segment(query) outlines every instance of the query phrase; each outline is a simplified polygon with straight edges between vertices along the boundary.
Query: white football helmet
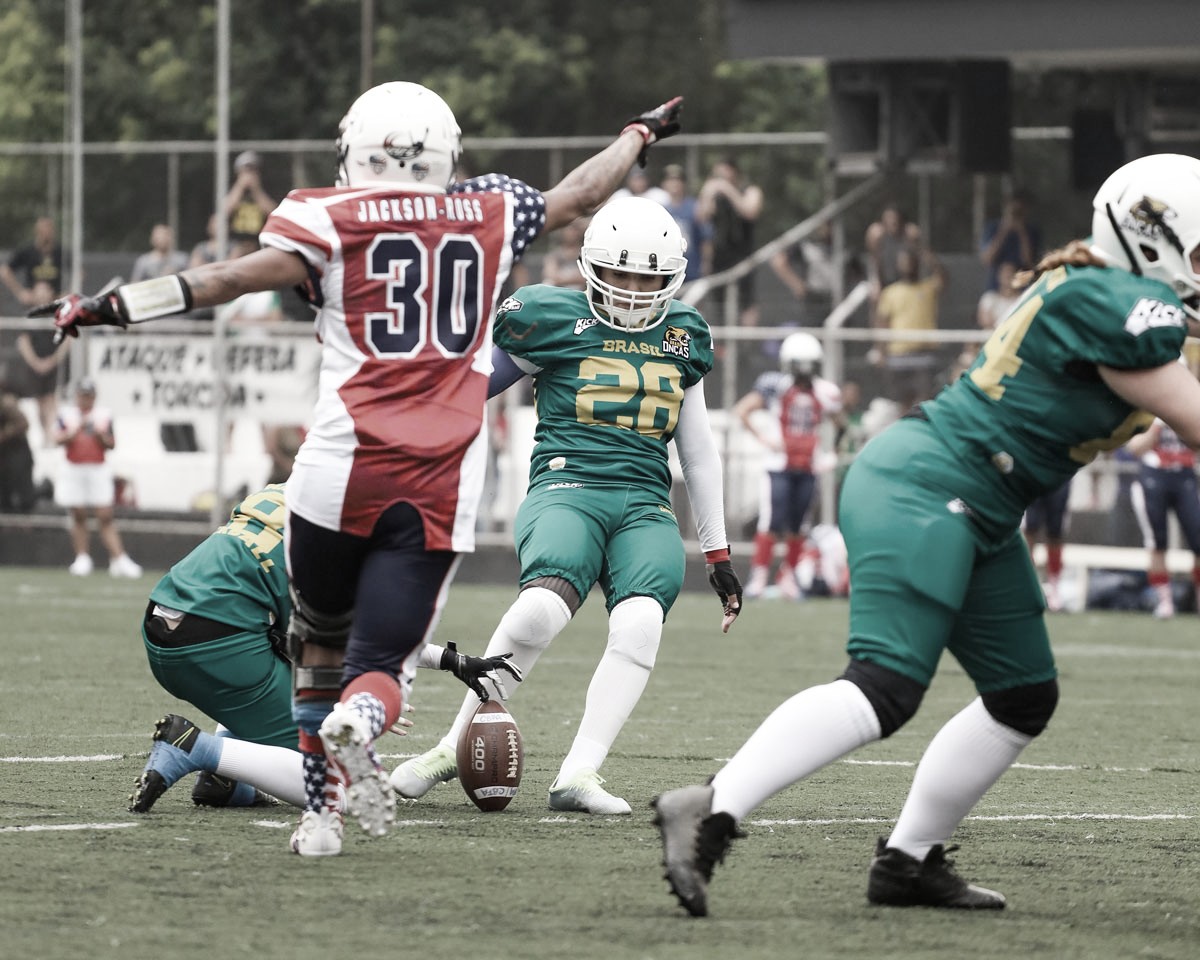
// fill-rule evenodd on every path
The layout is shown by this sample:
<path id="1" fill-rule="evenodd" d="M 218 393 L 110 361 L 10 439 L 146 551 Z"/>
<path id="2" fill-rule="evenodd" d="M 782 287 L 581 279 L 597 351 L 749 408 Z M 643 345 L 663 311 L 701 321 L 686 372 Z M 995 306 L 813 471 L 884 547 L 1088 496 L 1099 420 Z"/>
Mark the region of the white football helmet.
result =
<path id="1" fill-rule="evenodd" d="M 783 371 L 794 376 L 814 377 L 820 375 L 823 358 L 823 349 L 818 339 L 810 333 L 798 332 L 787 336 L 781 344 L 779 354 L 780 366 Z"/>
<path id="2" fill-rule="evenodd" d="M 336 145 L 338 161 L 338 186 L 358 186 L 378 182 L 393 182 L 418 192 L 443 193 L 452 181 L 461 151 L 461 131 L 452 111 L 440 96 L 420 84 L 402 81 L 394 81 L 375 86 L 361 95 L 351 106 L 341 121 Z"/>
<path id="3" fill-rule="evenodd" d="M 630 196 L 612 200 L 594 215 L 585 233 L 578 264 L 587 282 L 589 303 L 594 316 L 603 323 L 616 329 L 641 330 L 653 328 L 663 320 L 670 302 L 683 284 L 686 265 L 686 242 L 677 223 L 660 203 L 643 198 Z M 644 292 L 632 291 L 607 283 L 599 277 L 598 270 L 605 267 L 630 273 L 660 277 L 664 280 L 661 289 Z"/>
<path id="4" fill-rule="evenodd" d="M 1190 254 L 1200 245 L 1200 159 L 1178 154 L 1157 154 L 1131 161 L 1112 173 L 1098 191 L 1093 202 L 1093 250 L 1111 266 L 1162 281 L 1172 287 L 1182 300 L 1189 315 L 1200 321 L 1200 275 L 1194 267 Z"/>

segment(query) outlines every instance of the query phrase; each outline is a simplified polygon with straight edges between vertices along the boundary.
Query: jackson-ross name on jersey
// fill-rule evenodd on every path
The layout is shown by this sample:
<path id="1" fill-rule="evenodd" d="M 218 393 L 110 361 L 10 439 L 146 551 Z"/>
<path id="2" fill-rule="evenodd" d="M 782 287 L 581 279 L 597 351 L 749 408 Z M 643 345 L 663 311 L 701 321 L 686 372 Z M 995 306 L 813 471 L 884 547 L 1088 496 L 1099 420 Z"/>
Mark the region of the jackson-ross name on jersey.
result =
<path id="1" fill-rule="evenodd" d="M 484 219 L 482 205 L 477 197 L 454 195 L 429 195 L 382 198 L 378 199 L 363 199 L 358 201 L 358 218 L 360 222 L 386 222 L 443 220 L 453 222 L 480 222 Z"/>

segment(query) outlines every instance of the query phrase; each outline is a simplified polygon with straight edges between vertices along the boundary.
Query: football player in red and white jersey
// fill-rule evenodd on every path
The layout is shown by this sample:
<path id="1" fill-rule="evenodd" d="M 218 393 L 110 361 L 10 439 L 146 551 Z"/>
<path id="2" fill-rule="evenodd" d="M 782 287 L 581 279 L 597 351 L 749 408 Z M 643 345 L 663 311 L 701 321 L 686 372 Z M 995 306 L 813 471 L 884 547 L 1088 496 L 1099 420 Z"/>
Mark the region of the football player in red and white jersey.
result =
<path id="1" fill-rule="evenodd" d="M 341 817 L 326 799 L 326 753 L 332 756 L 348 779 L 348 808 L 370 835 L 383 835 L 394 818 L 394 796 L 373 751 L 372 741 L 399 718 L 419 649 L 435 626 L 461 553 L 471 551 L 487 453 L 484 412 L 491 361 L 491 317 L 508 272 L 536 237 L 595 211 L 622 182 L 650 144 L 678 132 L 679 97 L 628 121 L 615 141 L 544 192 L 497 173 L 454 182 L 461 135 L 452 110 L 437 94 L 418 84 L 392 81 L 368 90 L 350 108 L 339 127 L 337 186 L 293 191 L 268 218 L 256 253 L 84 298 L 74 294 L 30 313 L 55 316 L 58 329 L 73 335 L 79 326 L 134 323 L 226 302 L 249 292 L 303 285 L 317 313 L 315 324 L 323 349 L 316 411 L 287 486 L 289 567 L 294 611 L 289 636 L 295 684 L 294 710 L 305 760 L 307 804 L 291 848 L 302 855 L 336 855 L 342 847 Z"/>
<path id="2" fill-rule="evenodd" d="M 802 596 L 795 572 L 805 547 L 804 524 L 815 495 L 822 452 L 819 448 L 821 423 L 841 411 L 841 391 L 837 385 L 819 376 L 824 353 L 820 343 L 811 333 L 799 332 L 788 335 L 780 346 L 780 370 L 763 373 L 733 408 L 734 415 L 767 449 L 750 577 L 744 595 L 750 599 L 761 597 L 766 589 L 776 543 L 783 539 L 786 553 L 776 577 L 781 597 L 794 600 Z M 769 411 L 777 429 L 761 432 L 752 414 L 763 408 Z"/>

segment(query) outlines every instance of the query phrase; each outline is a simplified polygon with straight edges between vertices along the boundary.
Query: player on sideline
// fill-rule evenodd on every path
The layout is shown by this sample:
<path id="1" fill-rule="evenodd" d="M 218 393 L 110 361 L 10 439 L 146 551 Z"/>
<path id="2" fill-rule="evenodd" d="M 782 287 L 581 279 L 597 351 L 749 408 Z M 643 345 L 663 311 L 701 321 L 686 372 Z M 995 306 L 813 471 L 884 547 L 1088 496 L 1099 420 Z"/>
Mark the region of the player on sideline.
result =
<path id="1" fill-rule="evenodd" d="M 766 590 L 776 542 L 784 539 L 786 554 L 776 577 L 781 597 L 791 600 L 803 599 L 796 571 L 805 547 L 804 525 L 817 490 L 817 466 L 823 421 L 842 411 L 841 390 L 837 385 L 820 376 L 824 353 L 820 343 L 811 333 L 796 332 L 783 339 L 779 353 L 780 369 L 760 374 L 752 388 L 735 404 L 732 413 L 767 450 L 750 578 L 745 589 L 747 598 L 760 598 Z M 769 409 L 778 429 L 763 436 L 755 424 L 752 413 Z"/>
<path id="2" fill-rule="evenodd" d="M 127 325 L 230 301 L 241 294 L 304 284 L 317 313 L 314 327 L 323 345 L 317 408 L 287 486 L 287 558 L 294 603 L 288 645 L 294 664 L 294 711 L 304 755 L 307 802 L 291 846 L 300 855 L 334 855 L 342 849 L 342 815 L 324 801 L 328 752 L 348 776 L 347 807 L 368 834 L 382 836 L 395 818 L 395 799 L 386 774 L 376 763 L 371 742 L 396 722 L 409 691 L 416 653 L 432 632 L 462 553 L 471 551 L 487 455 L 484 419 L 494 306 L 511 268 L 537 236 L 596 210 L 653 143 L 678 131 L 678 97 L 625 124 L 616 140 L 545 193 L 498 173 L 455 182 L 461 134 L 453 113 L 437 94 L 415 83 L 391 82 L 370 89 L 355 101 L 339 125 L 336 187 L 292 191 L 267 220 L 257 252 L 87 298 L 73 294 L 32 313 L 53 314 L 63 332 L 94 324 Z"/>
<path id="3" fill-rule="evenodd" d="M 291 665 L 285 654 L 286 630 L 292 611 L 286 572 L 284 485 L 272 483 L 233 507 L 229 520 L 168 570 L 152 590 L 142 625 L 142 636 L 152 673 L 166 691 L 200 709 L 220 725 L 212 736 L 181 715 L 169 714 L 157 723 L 150 754 L 129 801 L 130 812 L 147 813 L 161 795 L 183 776 L 201 770 L 191 793 L 195 804 L 209 806 L 244 806 L 265 802 L 263 794 L 304 807 L 304 777 L 296 724 L 292 717 Z M 503 669 L 520 682 L 520 672 L 501 658 L 481 659 L 427 642 L 417 666 L 448 670 L 478 693 L 487 696 L 480 679 L 489 675 L 502 699 L 507 693 L 496 672 Z"/>
<path id="4" fill-rule="evenodd" d="M 500 622 L 485 651 L 485 657 L 509 655 L 524 674 L 580 608 L 594 582 L 602 587 L 609 616 L 608 643 L 589 686 L 577 736 L 548 792 L 550 809 L 604 814 L 630 814 L 629 803 L 603 789 L 599 769 L 642 694 L 654 664 L 665 618 L 682 587 L 685 563 L 683 544 L 671 505 L 667 442 L 675 441 L 712 584 L 724 606 L 723 631 L 727 631 L 740 610 L 742 588 L 731 566 L 724 520 L 722 466 L 710 426 L 701 380 L 713 365 L 711 331 L 697 311 L 672 299 L 684 280 L 686 243 L 676 222 L 658 202 L 630 196 L 614 200 L 596 212 L 585 234 L 579 260 L 587 292 L 538 284 L 519 289 L 501 305 L 495 326 L 496 352 L 492 392 L 498 392 L 526 375 L 533 377 L 537 418 L 528 492 L 519 509 L 514 530 L 520 566 L 520 594 Z M 455 744 L 480 701 L 469 693 L 453 725 L 436 747 L 396 768 L 391 781 L 401 796 L 414 799 L 457 775 Z"/>
<path id="5" fill-rule="evenodd" d="M 867 444 L 847 472 L 840 519 L 850 562 L 849 666 L 838 680 L 800 692 L 777 708 L 710 782 L 670 790 L 654 800 L 670 888 L 689 914 L 705 916 L 711 871 L 724 858 L 742 820 L 764 801 L 851 751 L 892 734 L 915 713 L 942 654 L 948 648 L 974 683 L 979 696 L 943 726 L 926 749 L 890 838 L 880 838 L 868 873 L 867 899 L 881 905 L 997 909 L 1006 904 L 1002 894 L 967 883 L 952 868 L 945 845 L 963 818 L 1049 722 L 1059 694 L 1038 578 L 1020 531 L 1021 514 L 1035 497 L 1058 488 L 1100 450 L 1116 448 L 1161 416 L 1192 449 L 1200 447 L 1200 383 L 1177 361 L 1186 335 L 1200 335 L 1200 159 L 1157 154 L 1134 161 L 1113 172 L 1094 198 L 1093 237 L 1048 254 L 1037 266 L 1037 277 L 962 377 Z"/>
<path id="6" fill-rule="evenodd" d="M 1146 433 L 1132 439 L 1127 448 L 1140 459 L 1138 478 L 1131 489 L 1132 502 L 1148 554 L 1147 582 L 1158 598 L 1153 612 L 1157 619 L 1170 619 L 1176 612 L 1170 574 L 1166 559 L 1168 544 L 1168 513 L 1174 512 L 1183 540 L 1193 555 L 1192 590 L 1200 589 L 1200 496 L 1195 472 L 1196 456 L 1164 422 L 1156 419 Z"/>

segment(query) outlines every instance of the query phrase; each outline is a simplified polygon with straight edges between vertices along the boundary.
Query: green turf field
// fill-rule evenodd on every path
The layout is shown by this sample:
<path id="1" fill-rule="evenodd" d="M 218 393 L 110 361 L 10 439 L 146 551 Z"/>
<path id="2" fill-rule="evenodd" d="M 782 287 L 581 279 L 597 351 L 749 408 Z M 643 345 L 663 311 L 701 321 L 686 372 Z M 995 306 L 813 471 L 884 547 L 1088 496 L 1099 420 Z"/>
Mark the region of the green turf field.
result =
<path id="1" fill-rule="evenodd" d="M 946 661 L 917 718 L 897 735 L 821 772 L 758 809 L 713 882 L 709 919 L 687 919 L 668 894 L 648 802 L 659 790 L 704 778 L 790 693 L 841 672 L 845 604 L 835 601 L 752 604 L 730 636 L 720 635 L 718 601 L 706 594 L 684 595 L 667 624 L 658 669 L 604 769 L 609 785 L 635 807 L 631 819 L 551 814 L 546 790 L 574 733 L 588 680 L 604 643 L 603 608 L 595 594 L 510 703 L 525 737 L 526 767 L 521 793 L 504 813 L 480 815 L 453 782 L 400 809 L 393 833 L 373 841 L 348 824 L 343 856 L 306 862 L 287 851 L 292 809 L 215 811 L 192 808 L 189 783 L 166 793 L 149 816 L 128 814 L 125 799 L 143 763 L 155 720 L 166 711 L 190 712 L 155 686 L 136 629 L 151 582 L 72 577 L 57 570 L 0 568 L 0 878 L 0 955 L 15 958 L 397 958 L 799 958 L 1192 958 L 1200 956 L 1200 625 L 1194 616 L 1159 623 L 1144 615 L 1078 614 L 1052 619 L 1064 696 L 1050 729 L 982 802 L 956 836 L 960 872 L 1009 896 L 1009 910 L 989 915 L 874 908 L 865 903 L 866 868 L 876 836 L 889 830 L 926 740 L 973 694 L 955 663 Z M 449 675 L 422 670 L 415 693 L 416 725 L 407 738 L 387 737 L 380 744 L 389 766 L 434 744 L 458 707 L 462 687 Z M 478 652 L 514 590 L 456 586 L 439 637 Z"/>

